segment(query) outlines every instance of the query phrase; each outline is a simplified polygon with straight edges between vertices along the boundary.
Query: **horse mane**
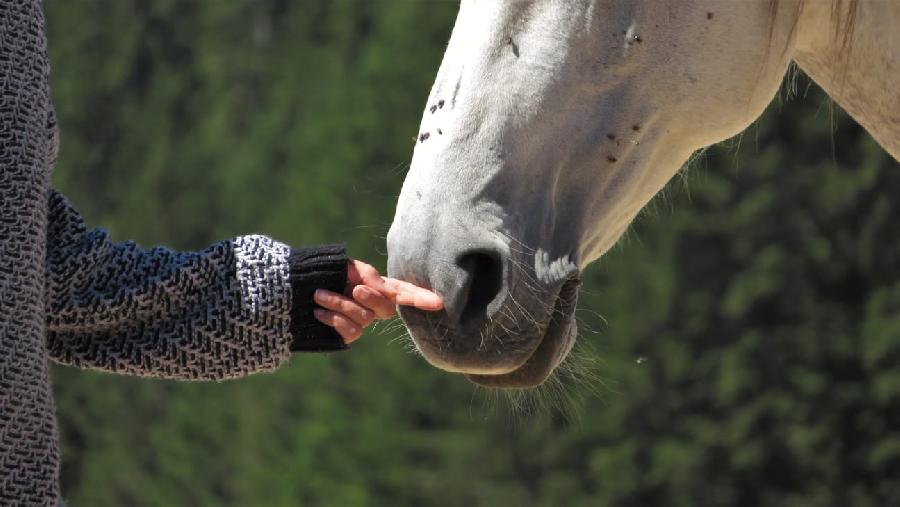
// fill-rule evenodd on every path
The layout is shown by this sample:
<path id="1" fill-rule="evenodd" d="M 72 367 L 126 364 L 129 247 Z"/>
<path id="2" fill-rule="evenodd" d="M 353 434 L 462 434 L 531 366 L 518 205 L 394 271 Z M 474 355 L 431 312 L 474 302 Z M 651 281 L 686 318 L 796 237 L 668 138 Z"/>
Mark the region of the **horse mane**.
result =
<path id="1" fill-rule="evenodd" d="M 835 39 L 839 40 L 839 53 L 841 60 L 846 60 L 850 50 L 853 33 L 855 29 L 860 0 L 833 0 L 831 11 L 831 16 L 834 23 Z M 771 0 L 769 22 L 769 39 L 771 44 L 774 35 L 775 23 L 782 0 Z M 794 20 L 788 39 L 792 39 L 798 25 L 801 11 L 807 0 L 797 0 L 794 15 Z"/>
<path id="2" fill-rule="evenodd" d="M 836 67 L 841 80 L 846 76 L 852 44 L 853 33 L 855 29 L 860 0 L 833 0 L 831 8 L 831 17 L 834 23 L 834 36 L 839 45 L 836 60 Z M 781 0 L 770 0 L 769 30 L 769 43 L 766 49 L 766 56 L 763 61 L 768 61 L 768 55 L 774 39 L 774 33 Z M 797 0 L 795 6 L 793 20 L 787 40 L 788 42 L 782 50 L 786 52 L 794 36 L 799 23 L 800 15 L 807 0 Z"/>

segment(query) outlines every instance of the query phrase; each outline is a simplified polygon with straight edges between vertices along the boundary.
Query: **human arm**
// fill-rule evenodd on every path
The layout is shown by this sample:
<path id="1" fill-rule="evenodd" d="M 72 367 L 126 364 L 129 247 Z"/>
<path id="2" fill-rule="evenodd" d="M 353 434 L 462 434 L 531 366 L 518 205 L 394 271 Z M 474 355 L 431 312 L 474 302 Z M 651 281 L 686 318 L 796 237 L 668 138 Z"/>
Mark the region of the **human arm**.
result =
<path id="1" fill-rule="evenodd" d="M 289 358 L 293 350 L 339 350 L 347 347 L 334 330 L 315 320 L 312 294 L 317 287 L 340 292 L 346 287 L 348 257 L 342 247 L 294 249 L 263 236 L 243 236 L 219 243 L 200 252 L 182 253 L 163 248 L 143 249 L 131 242 L 114 243 L 103 229 L 88 230 L 80 216 L 63 196 L 53 190 L 49 198 L 46 275 L 47 345 L 50 356 L 57 362 L 82 367 L 143 376 L 200 380 L 236 378 L 257 372 L 274 370 Z"/>

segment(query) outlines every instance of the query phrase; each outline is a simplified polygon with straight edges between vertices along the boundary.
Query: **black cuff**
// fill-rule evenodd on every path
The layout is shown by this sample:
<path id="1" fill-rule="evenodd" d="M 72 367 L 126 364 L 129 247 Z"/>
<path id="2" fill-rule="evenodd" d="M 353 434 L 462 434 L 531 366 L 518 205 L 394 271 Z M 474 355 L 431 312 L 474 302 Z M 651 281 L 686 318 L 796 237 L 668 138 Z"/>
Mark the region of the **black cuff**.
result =
<path id="1" fill-rule="evenodd" d="M 344 245 L 330 245 L 316 247 L 293 249 L 288 258 L 289 278 L 292 294 L 290 331 L 293 337 L 290 351 L 321 352 L 343 350 L 348 348 L 341 337 L 332 327 L 323 324 L 314 318 L 313 310 L 317 307 L 313 299 L 314 292 L 319 289 L 325 289 L 338 293 L 343 293 L 347 285 L 347 273 L 349 258 Z"/>

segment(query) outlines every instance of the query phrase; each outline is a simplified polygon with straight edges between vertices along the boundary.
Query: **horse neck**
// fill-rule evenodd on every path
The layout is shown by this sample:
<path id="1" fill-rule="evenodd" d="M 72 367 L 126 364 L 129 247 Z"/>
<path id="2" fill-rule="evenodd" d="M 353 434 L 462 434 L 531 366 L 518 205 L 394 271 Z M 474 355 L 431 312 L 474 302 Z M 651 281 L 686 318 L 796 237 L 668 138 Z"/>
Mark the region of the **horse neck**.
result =
<path id="1" fill-rule="evenodd" d="M 894 158 L 900 160 L 900 35 L 896 29 L 900 24 L 900 2 L 889 0 L 834 1 L 812 0 L 804 3 L 799 19 L 794 57 L 795 62 L 845 110 L 869 132 Z M 856 9 L 854 27 L 852 14 L 851 9 Z"/>

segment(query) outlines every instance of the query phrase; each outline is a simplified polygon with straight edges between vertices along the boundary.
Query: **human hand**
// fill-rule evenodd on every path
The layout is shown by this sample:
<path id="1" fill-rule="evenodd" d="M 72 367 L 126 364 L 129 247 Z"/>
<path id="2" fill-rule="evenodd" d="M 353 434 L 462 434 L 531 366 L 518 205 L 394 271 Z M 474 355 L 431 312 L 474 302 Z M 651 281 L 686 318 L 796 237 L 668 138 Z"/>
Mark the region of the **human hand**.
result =
<path id="1" fill-rule="evenodd" d="M 314 301 L 323 308 L 313 311 L 317 320 L 335 329 L 348 344 L 361 337 L 364 328 L 377 319 L 386 319 L 395 316 L 397 305 L 410 306 L 427 311 L 437 311 L 443 308 L 443 299 L 433 292 L 406 282 L 381 276 L 374 267 L 358 260 L 351 260 L 348 266 L 348 283 L 344 295 L 322 289 L 315 291 Z"/>

